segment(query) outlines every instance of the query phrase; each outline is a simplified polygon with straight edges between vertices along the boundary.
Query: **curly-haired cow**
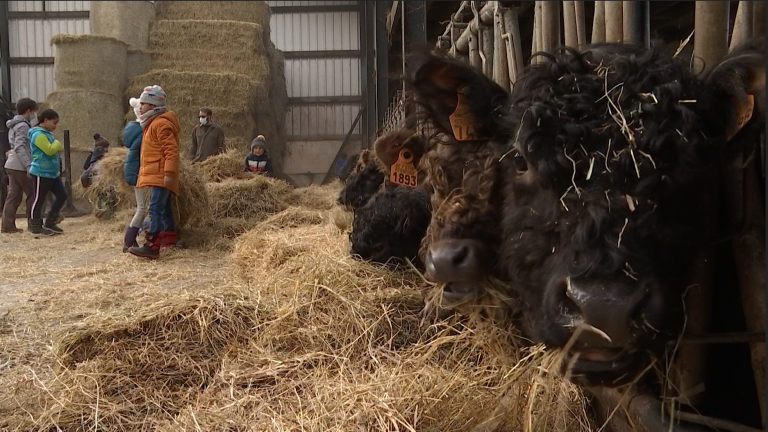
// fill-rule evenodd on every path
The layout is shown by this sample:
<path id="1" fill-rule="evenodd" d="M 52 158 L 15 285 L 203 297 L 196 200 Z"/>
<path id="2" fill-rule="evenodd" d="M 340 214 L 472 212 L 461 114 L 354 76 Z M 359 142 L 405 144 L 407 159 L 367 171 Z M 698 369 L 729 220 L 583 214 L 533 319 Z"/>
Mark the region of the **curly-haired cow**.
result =
<path id="1" fill-rule="evenodd" d="M 437 201 L 425 255 L 428 278 L 449 284 L 476 280 L 482 273 L 501 277 L 518 296 L 523 309 L 519 326 L 529 338 L 554 348 L 568 347 L 565 364 L 574 382 L 612 387 L 635 381 L 654 362 L 663 360 L 668 347 L 681 335 L 685 320 L 684 299 L 694 274 L 718 235 L 719 171 L 737 151 L 753 148 L 764 129 L 764 39 L 734 50 L 706 76 L 695 76 L 686 64 L 657 50 L 621 44 L 597 44 L 578 50 L 566 48 L 544 55 L 545 61 L 527 68 L 509 95 L 477 71 L 444 55 L 423 54 L 413 73 L 414 90 L 433 124 L 448 136 L 451 157 L 437 157 L 432 172 L 448 172 L 457 186 L 464 170 L 476 163 L 480 174 L 474 189 L 479 200 L 456 202 L 442 219 Z M 467 290 L 452 290 L 451 295 L 475 295 Z M 487 257 L 495 257 L 495 267 L 489 271 Z M 452 192 L 458 186 L 435 188 Z"/>

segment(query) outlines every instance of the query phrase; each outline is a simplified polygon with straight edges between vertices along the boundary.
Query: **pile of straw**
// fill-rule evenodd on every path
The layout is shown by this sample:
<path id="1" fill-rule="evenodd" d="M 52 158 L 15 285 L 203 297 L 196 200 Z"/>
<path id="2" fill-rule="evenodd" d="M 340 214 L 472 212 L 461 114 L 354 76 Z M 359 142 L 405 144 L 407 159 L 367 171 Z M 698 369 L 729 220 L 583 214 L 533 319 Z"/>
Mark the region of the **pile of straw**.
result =
<path id="1" fill-rule="evenodd" d="M 254 176 L 253 178 L 245 180 L 226 179 L 217 183 L 207 183 L 205 187 L 210 200 L 212 214 L 215 219 L 224 218 L 243 218 L 248 219 L 253 218 L 262 219 L 266 216 L 284 210 L 287 206 L 285 202 L 285 197 L 290 195 L 292 187 L 283 181 L 261 176 Z"/>
<path id="2" fill-rule="evenodd" d="M 388 431 L 392 430 L 463 431 L 521 430 L 592 431 L 580 391 L 553 372 L 557 356 L 537 347 L 523 348 L 508 330 L 468 317 L 436 322 L 421 313 L 420 275 L 396 272 L 349 258 L 346 237 L 329 222 L 312 216 L 312 211 L 293 208 L 264 221 L 238 239 L 231 260 L 236 279 L 198 287 L 191 293 L 162 299 L 137 298 L 65 327 L 52 338 L 56 365 L 50 370 L 17 368 L 2 381 L 13 390 L 13 398 L 0 399 L 0 427 L 16 430 L 153 430 L 164 431 L 287 430 Z"/>
<path id="3" fill-rule="evenodd" d="M 245 153 L 242 149 L 230 148 L 227 152 L 210 157 L 204 161 L 195 165 L 195 167 L 201 174 L 206 182 L 219 182 L 226 179 L 235 178 L 245 178 L 244 175 L 251 176 L 245 170 Z"/>
<path id="4" fill-rule="evenodd" d="M 87 199 L 94 204 L 98 195 L 102 193 L 113 193 L 117 201 L 116 210 L 135 208 L 135 190 L 125 182 L 123 169 L 127 149 L 120 147 L 110 148 L 96 166 L 96 173 L 89 188 L 83 189 L 79 182 L 75 184 L 74 190 L 76 194 Z M 179 194 L 174 201 L 174 218 L 178 227 L 202 227 L 211 225 L 210 201 L 206 193 L 205 181 L 199 172 L 183 160 L 180 166 Z"/>

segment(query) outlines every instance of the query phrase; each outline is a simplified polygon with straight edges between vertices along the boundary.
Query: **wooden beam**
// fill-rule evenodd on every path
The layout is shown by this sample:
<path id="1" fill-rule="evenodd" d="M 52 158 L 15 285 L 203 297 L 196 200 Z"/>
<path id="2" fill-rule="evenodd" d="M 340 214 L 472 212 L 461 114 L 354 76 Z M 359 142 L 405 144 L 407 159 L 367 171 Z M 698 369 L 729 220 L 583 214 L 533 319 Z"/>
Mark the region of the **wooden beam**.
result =
<path id="1" fill-rule="evenodd" d="M 69 19 L 90 18 L 90 11 L 58 11 L 54 12 L 46 11 L 15 11 L 13 12 L 8 12 L 7 19 Z"/>
<path id="2" fill-rule="evenodd" d="M 361 96 L 322 96 L 318 97 L 289 97 L 287 100 L 289 106 L 302 105 L 329 104 L 356 104 L 361 102 L 362 100 Z"/>
<path id="3" fill-rule="evenodd" d="M 2 94 L 4 101 L 11 103 L 11 98 L 10 62 L 9 31 L 8 6 L 10 2 L 4 1 L 0 6 L 0 82 L 2 85 Z"/>
<path id="4" fill-rule="evenodd" d="M 283 54 L 285 59 L 300 59 L 323 58 L 339 58 L 360 57 L 360 50 L 332 50 L 330 51 L 285 51 Z"/>
<path id="5" fill-rule="evenodd" d="M 273 14 L 302 13 L 325 12 L 353 12 L 358 11 L 358 7 L 351 5 L 347 6 L 343 5 L 328 5 L 326 6 L 281 6 L 271 7 L 270 9 Z"/>

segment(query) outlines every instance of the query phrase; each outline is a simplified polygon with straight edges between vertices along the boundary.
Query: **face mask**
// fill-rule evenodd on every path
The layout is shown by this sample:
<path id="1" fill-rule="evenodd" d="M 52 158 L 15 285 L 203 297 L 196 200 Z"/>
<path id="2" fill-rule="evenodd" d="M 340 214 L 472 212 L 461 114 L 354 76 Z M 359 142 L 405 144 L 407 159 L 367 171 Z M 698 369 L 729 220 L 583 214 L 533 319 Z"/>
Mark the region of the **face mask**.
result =
<path id="1" fill-rule="evenodd" d="M 31 126 L 36 126 L 38 123 L 37 113 L 33 113 L 31 117 L 29 118 L 29 122 Z"/>
<path id="2" fill-rule="evenodd" d="M 206 117 L 200 117 L 200 124 L 203 125 L 207 125 L 208 123 L 208 118 Z"/>

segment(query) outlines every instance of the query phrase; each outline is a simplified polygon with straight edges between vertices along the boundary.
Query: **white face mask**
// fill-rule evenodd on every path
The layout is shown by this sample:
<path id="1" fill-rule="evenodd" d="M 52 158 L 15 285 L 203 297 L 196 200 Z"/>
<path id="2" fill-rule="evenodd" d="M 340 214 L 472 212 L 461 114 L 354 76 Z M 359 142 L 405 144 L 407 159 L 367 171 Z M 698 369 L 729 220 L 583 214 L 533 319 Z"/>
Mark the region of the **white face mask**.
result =
<path id="1" fill-rule="evenodd" d="M 200 117 L 199 120 L 201 125 L 207 125 L 208 123 L 208 118 L 206 117 Z"/>
<path id="2" fill-rule="evenodd" d="M 31 126 L 36 126 L 38 123 L 37 113 L 33 113 L 31 117 L 29 118 L 29 122 Z"/>

